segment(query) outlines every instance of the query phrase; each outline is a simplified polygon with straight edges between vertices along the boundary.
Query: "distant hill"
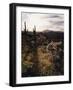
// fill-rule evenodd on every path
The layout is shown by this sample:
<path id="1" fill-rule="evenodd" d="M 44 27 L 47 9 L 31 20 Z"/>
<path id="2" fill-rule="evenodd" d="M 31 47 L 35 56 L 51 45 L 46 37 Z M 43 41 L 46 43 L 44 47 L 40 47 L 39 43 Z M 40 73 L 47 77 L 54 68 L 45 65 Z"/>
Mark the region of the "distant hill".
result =
<path id="1" fill-rule="evenodd" d="M 47 30 L 48 31 L 44 31 L 43 34 L 49 39 L 64 39 L 64 32 L 59 31 L 55 31 Z"/>
<path id="2" fill-rule="evenodd" d="M 56 41 L 60 40 L 64 40 L 64 32 L 58 31 L 46 30 L 42 31 L 44 32 L 36 32 L 37 39 L 38 38 L 44 37 L 49 40 L 58 40 Z M 32 39 L 33 37 L 33 32 L 29 31 L 27 33 L 28 37 Z M 24 34 L 25 34 L 22 30 L 22 35 L 24 38 Z"/>

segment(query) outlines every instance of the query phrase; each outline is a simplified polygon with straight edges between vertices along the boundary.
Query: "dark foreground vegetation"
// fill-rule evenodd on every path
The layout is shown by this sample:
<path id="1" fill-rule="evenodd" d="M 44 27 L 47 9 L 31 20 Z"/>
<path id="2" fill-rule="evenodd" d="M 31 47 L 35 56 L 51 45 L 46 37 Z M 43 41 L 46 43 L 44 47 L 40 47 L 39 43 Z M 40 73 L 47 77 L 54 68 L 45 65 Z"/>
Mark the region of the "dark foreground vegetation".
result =
<path id="1" fill-rule="evenodd" d="M 23 31 L 22 32 L 22 46 L 21 51 L 22 49 L 22 55 L 21 53 L 22 57 L 21 56 L 22 60 L 22 77 L 26 77 L 39 76 L 51 76 L 64 75 L 64 40 L 63 42 L 64 38 L 64 33 L 62 32 L 57 32 L 46 30 L 42 32 L 36 32 L 36 30 L 33 30 L 33 32 Z"/>

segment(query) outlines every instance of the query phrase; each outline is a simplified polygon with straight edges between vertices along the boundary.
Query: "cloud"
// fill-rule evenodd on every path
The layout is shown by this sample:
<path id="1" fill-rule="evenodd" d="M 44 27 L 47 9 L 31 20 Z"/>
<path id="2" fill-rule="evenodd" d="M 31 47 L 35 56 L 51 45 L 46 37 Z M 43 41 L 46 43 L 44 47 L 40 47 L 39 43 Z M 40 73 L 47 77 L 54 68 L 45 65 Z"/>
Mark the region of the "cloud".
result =
<path id="1" fill-rule="evenodd" d="M 25 20 L 28 25 L 28 29 L 31 30 L 32 30 L 34 25 L 36 25 L 37 31 L 41 31 L 47 29 L 48 30 L 52 29 L 50 30 L 59 31 L 64 31 L 64 15 L 62 14 L 58 14 L 50 13 L 46 14 L 32 13 L 22 13 L 22 29 L 24 28 L 24 24 L 23 24 Z"/>

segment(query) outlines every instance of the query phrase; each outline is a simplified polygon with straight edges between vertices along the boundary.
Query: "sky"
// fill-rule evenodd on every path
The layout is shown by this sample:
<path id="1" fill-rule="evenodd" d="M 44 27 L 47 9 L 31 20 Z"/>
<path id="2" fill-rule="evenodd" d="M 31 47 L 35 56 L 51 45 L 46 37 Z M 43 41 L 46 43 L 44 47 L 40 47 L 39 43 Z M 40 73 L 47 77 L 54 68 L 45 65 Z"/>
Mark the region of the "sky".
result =
<path id="1" fill-rule="evenodd" d="M 28 30 L 29 31 L 33 31 L 34 25 L 36 26 L 36 31 L 40 31 L 39 32 L 46 30 L 59 31 L 64 31 L 64 14 L 48 13 L 47 14 L 39 13 L 25 13 L 23 11 L 21 15 L 22 19 L 22 23 L 21 21 L 22 27 L 22 32 L 24 29 L 24 22 L 26 22 L 26 26 Z"/>

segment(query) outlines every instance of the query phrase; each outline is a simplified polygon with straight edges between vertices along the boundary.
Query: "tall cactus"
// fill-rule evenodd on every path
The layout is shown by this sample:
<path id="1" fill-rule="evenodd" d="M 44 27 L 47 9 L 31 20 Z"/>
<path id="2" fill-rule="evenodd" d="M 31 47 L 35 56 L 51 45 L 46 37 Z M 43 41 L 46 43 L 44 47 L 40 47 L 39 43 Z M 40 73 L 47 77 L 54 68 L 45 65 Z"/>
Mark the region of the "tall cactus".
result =
<path id="1" fill-rule="evenodd" d="M 26 20 L 24 23 L 24 32 L 26 32 Z"/>

